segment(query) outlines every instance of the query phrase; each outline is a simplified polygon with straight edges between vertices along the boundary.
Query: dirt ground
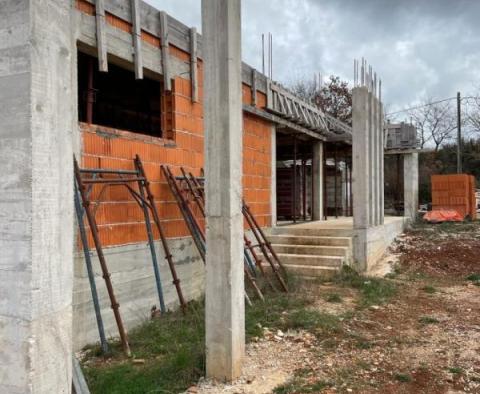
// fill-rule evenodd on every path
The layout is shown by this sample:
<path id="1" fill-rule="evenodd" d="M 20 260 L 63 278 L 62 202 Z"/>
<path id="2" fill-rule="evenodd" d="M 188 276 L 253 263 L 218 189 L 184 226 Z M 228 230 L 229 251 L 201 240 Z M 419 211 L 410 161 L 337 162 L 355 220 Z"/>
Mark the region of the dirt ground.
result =
<path id="1" fill-rule="evenodd" d="M 203 381 L 190 389 L 189 393 L 336 393 L 340 392 L 369 393 L 480 393 L 480 277 L 471 274 L 480 274 L 480 222 L 469 224 L 432 226 L 420 225 L 400 236 L 383 262 L 391 265 L 391 272 L 387 276 L 396 286 L 396 294 L 386 303 L 364 307 L 359 306 L 359 290 L 337 283 L 313 283 L 304 290 L 315 297 L 313 308 L 338 317 L 342 328 L 328 337 L 317 337 L 305 331 L 277 332 L 264 328 L 265 336 L 247 345 L 244 376 L 232 385 L 226 385 Z M 375 271 L 384 274 L 387 270 L 383 267 Z"/>

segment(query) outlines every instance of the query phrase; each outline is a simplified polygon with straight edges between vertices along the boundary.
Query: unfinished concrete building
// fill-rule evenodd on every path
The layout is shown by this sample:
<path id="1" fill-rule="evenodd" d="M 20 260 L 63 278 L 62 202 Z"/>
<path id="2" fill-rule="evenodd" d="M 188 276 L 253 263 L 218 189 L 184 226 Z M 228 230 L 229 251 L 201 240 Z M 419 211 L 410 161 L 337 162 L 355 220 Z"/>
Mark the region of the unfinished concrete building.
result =
<path id="1" fill-rule="evenodd" d="M 205 268 L 160 166 L 168 165 L 176 176 L 182 167 L 196 176 L 203 176 L 205 158 L 204 107 L 205 92 L 203 55 L 208 44 L 195 30 L 139 0 L 33 0 L 29 1 L 3 0 L 0 6 L 0 97 L 2 186 L 1 201 L 0 318 L 0 392 L 63 392 L 65 377 L 71 377 L 70 352 L 99 339 L 87 270 L 74 216 L 73 154 L 84 169 L 134 170 L 134 156 L 141 157 L 186 300 L 201 298 L 205 289 Z M 406 217 L 383 218 L 383 123 L 381 100 L 373 87 L 373 78 L 366 68 L 354 90 L 353 128 L 328 115 L 243 62 L 240 75 L 243 111 L 242 160 L 243 195 L 260 225 L 269 232 L 271 242 L 288 270 L 306 276 L 329 276 L 347 264 L 363 271 L 376 261 L 407 221 Z M 126 328 L 134 327 L 149 317 L 152 305 L 159 305 L 143 213 L 131 196 L 123 190 L 111 189 L 103 194 L 95 211 L 98 229 Z M 168 309 L 178 308 L 178 301 L 161 245 L 154 230 L 165 304 Z M 96 257 L 92 257 L 106 336 L 118 335 Z M 407 198 L 414 199 L 416 185 L 412 184 Z M 93 250 L 93 238 L 87 240 Z"/>

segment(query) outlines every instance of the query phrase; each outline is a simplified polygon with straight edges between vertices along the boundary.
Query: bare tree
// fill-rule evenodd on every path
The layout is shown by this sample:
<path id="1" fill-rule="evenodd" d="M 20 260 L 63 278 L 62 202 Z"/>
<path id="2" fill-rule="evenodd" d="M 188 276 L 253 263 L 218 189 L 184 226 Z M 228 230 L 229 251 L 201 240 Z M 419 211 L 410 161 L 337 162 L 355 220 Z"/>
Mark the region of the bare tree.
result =
<path id="1" fill-rule="evenodd" d="M 466 117 L 467 122 L 471 129 L 472 133 L 476 134 L 480 133 L 480 88 L 478 88 L 476 94 L 472 96 L 469 100 L 468 112 Z"/>
<path id="2" fill-rule="evenodd" d="M 315 80 L 300 80 L 294 83 L 290 88 L 295 94 L 307 100 L 312 101 L 318 107 L 330 115 L 351 125 L 352 113 L 352 94 L 347 82 L 340 79 L 340 77 L 331 75 L 326 83 L 319 83 Z"/>
<path id="3" fill-rule="evenodd" d="M 436 103 L 431 99 L 425 100 L 421 105 L 408 112 L 410 117 L 417 128 L 419 135 L 421 148 L 433 146 L 436 152 L 443 143 L 450 141 L 453 137 L 457 126 L 456 113 L 451 101 Z"/>

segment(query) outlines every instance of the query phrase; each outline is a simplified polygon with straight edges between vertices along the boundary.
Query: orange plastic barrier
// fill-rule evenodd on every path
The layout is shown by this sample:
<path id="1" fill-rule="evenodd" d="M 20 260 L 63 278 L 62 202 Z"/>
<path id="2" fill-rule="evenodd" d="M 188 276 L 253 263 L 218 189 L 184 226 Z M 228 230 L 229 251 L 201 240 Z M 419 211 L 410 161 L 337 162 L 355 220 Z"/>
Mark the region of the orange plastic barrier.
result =
<path id="1" fill-rule="evenodd" d="M 423 217 L 423 219 L 431 223 L 438 223 L 450 221 L 460 222 L 464 220 L 464 216 L 460 215 L 456 210 L 449 210 L 444 209 L 440 210 L 433 210 L 426 213 Z"/>
<path id="2" fill-rule="evenodd" d="M 463 219 L 467 217 L 474 219 L 476 218 L 475 184 L 475 180 L 474 176 L 466 174 L 454 174 L 450 175 L 432 175 L 431 179 L 432 189 L 432 210 L 455 210 L 461 215 Z"/>

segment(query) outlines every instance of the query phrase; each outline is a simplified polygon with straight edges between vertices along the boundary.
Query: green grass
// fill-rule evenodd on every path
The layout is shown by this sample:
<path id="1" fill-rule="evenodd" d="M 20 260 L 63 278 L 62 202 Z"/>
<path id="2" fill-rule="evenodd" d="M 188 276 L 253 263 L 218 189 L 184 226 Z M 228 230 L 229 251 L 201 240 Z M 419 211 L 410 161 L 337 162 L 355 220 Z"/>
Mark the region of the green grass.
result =
<path id="1" fill-rule="evenodd" d="M 204 322 L 203 318 L 204 310 L 202 303 L 191 303 L 187 314 L 183 316 L 180 312 L 168 313 L 160 318 L 148 322 L 129 333 L 129 340 L 132 351 L 135 358 L 145 359 L 145 365 L 134 365 L 132 360 L 123 358 L 120 343 L 111 343 L 112 353 L 111 359 L 109 363 L 100 362 L 84 363 L 84 371 L 91 393 L 128 394 L 159 393 L 176 393 L 186 389 L 204 373 L 205 350 L 204 345 Z"/>
<path id="2" fill-rule="evenodd" d="M 295 372 L 295 376 L 290 380 L 286 383 L 275 388 L 273 392 L 275 394 L 298 394 L 317 393 L 324 389 L 332 386 L 333 384 L 329 382 L 321 380 L 316 380 L 308 375 L 312 375 L 311 371 L 307 369 L 300 369 Z"/>
<path id="3" fill-rule="evenodd" d="M 340 295 L 336 293 L 332 293 L 332 294 L 327 295 L 326 300 L 327 302 L 334 303 L 341 303 L 343 301 L 341 296 Z"/>
<path id="4" fill-rule="evenodd" d="M 480 282 L 480 274 L 477 273 L 473 273 L 469 275 L 466 279 L 470 281 L 476 282 Z"/>
<path id="5" fill-rule="evenodd" d="M 278 329 L 285 331 L 292 329 L 303 329 L 312 333 L 319 337 L 323 335 L 329 335 L 341 331 L 340 321 L 338 317 L 330 314 L 317 311 L 309 308 L 311 301 L 302 294 L 292 291 L 287 294 L 269 294 L 265 303 L 257 302 L 251 307 L 246 308 L 246 335 L 247 339 L 263 336 L 263 326 L 273 331 Z"/>
<path id="6" fill-rule="evenodd" d="M 461 374 L 463 371 L 463 369 L 459 367 L 452 367 L 448 368 L 448 371 L 453 374 Z"/>
<path id="7" fill-rule="evenodd" d="M 92 394 L 113 394 L 176 393 L 184 391 L 204 375 L 205 368 L 204 323 L 204 302 L 190 303 L 186 315 L 178 311 L 166 314 L 157 319 L 145 322 L 142 326 L 129 332 L 129 341 L 133 356 L 130 360 L 123 355 L 120 343 L 114 342 L 110 343 L 112 353 L 106 361 L 102 358 L 98 347 L 90 348 L 83 363 L 83 369 Z M 247 341 L 263 335 L 263 327 L 267 327 L 273 332 L 278 329 L 285 331 L 292 329 L 304 329 L 323 339 L 328 339 L 341 332 L 341 323 L 338 317 L 317 311 L 310 308 L 312 302 L 299 288 L 302 283 L 292 281 L 290 293 L 265 292 L 266 302 L 255 300 L 252 307 L 246 306 L 245 324 Z M 133 359 L 144 359 L 146 363 L 137 365 L 133 363 Z"/>
<path id="8" fill-rule="evenodd" d="M 422 288 L 423 291 L 429 294 L 433 294 L 437 292 L 437 289 L 434 287 L 430 285 L 427 285 Z"/>
<path id="9" fill-rule="evenodd" d="M 419 322 L 426 325 L 429 324 L 438 324 L 439 322 L 439 320 L 433 317 L 429 316 L 422 316 L 419 320 Z"/>
<path id="10" fill-rule="evenodd" d="M 397 292 L 397 287 L 394 282 L 386 278 L 376 278 L 364 277 L 349 267 L 345 267 L 334 279 L 334 282 L 341 286 L 350 287 L 359 290 L 360 298 L 357 305 L 362 308 L 370 306 L 383 304 L 389 301 Z"/>
<path id="11" fill-rule="evenodd" d="M 396 373 L 395 372 L 394 377 L 397 381 L 404 383 L 407 383 L 412 381 L 412 377 L 410 375 L 402 373 Z"/>

